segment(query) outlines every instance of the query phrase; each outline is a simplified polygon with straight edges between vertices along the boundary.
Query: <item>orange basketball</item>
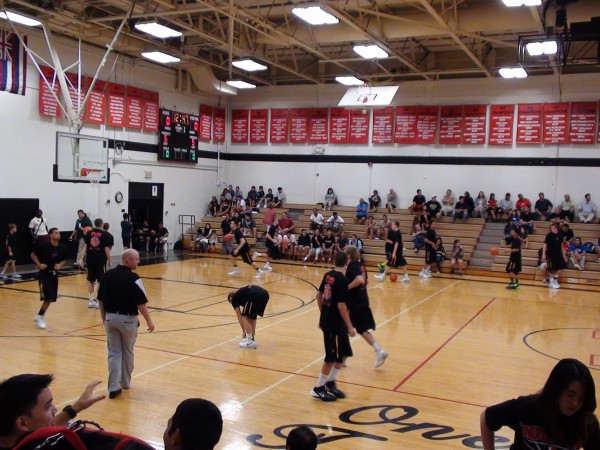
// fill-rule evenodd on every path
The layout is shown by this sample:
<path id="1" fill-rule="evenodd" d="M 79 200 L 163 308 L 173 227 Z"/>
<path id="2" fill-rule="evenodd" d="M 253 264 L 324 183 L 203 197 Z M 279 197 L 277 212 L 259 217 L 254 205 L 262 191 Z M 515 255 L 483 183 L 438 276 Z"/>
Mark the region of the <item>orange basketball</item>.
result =
<path id="1" fill-rule="evenodd" d="M 225 243 L 226 242 L 230 242 L 234 239 L 234 235 L 231 233 L 224 235 L 223 239 Z"/>
<path id="2" fill-rule="evenodd" d="M 85 235 L 90 231 L 94 228 L 93 227 L 87 226 L 88 227 L 83 227 L 82 230 L 83 234 Z"/>
<path id="3" fill-rule="evenodd" d="M 289 246 L 289 241 L 287 240 L 282 240 L 281 245 L 282 247 L 286 247 Z"/>
<path id="4" fill-rule="evenodd" d="M 499 249 L 497 247 L 493 247 L 489 250 L 491 255 L 496 256 L 499 254 Z"/>
<path id="5" fill-rule="evenodd" d="M 390 281 L 392 282 L 396 282 L 398 278 L 396 274 L 391 274 L 390 277 Z"/>

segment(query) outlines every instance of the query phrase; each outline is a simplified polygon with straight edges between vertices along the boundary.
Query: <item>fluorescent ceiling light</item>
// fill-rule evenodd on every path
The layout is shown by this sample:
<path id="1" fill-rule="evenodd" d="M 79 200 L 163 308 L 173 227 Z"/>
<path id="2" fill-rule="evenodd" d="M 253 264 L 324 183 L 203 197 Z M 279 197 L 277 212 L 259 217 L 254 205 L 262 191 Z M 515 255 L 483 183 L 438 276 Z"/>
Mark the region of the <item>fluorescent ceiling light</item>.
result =
<path id="1" fill-rule="evenodd" d="M 41 22 L 25 16 L 15 13 L 6 11 L 8 12 L 0 12 L 0 18 L 14 22 L 22 25 L 29 26 L 40 26 Z"/>
<path id="2" fill-rule="evenodd" d="M 242 60 L 234 61 L 233 60 L 232 65 L 241 69 L 249 72 L 266 70 L 268 67 L 264 65 L 258 63 L 254 61 L 249 59 L 244 59 L 246 60 Z"/>
<path id="3" fill-rule="evenodd" d="M 293 8 L 292 11 L 298 17 L 312 25 L 317 25 L 336 24 L 340 21 L 334 16 L 328 13 L 323 10 L 318 6 L 312 6 L 314 7 L 297 8 Z"/>
<path id="4" fill-rule="evenodd" d="M 255 85 L 239 80 L 234 80 L 225 82 L 229 85 L 239 89 L 252 89 L 256 87 Z"/>
<path id="5" fill-rule="evenodd" d="M 371 59 L 375 58 L 382 59 L 387 58 L 389 55 L 382 49 L 376 45 L 368 45 L 366 46 L 358 45 L 353 47 L 353 50 L 357 53 L 362 57 L 366 59 Z"/>
<path id="6" fill-rule="evenodd" d="M 538 6 L 542 4 L 542 0 L 502 0 L 505 5 L 505 6 L 510 7 L 531 6 Z"/>
<path id="7" fill-rule="evenodd" d="M 135 28 L 141 31 L 156 37 L 161 38 L 179 37 L 183 35 L 181 32 L 154 22 L 148 23 L 139 23 L 135 24 Z"/>
<path id="8" fill-rule="evenodd" d="M 180 58 L 174 57 L 170 55 L 157 51 L 152 52 L 142 52 L 142 56 L 153 61 L 166 64 L 180 62 Z"/>
<path id="9" fill-rule="evenodd" d="M 522 68 L 501 68 L 499 71 L 500 75 L 504 78 L 508 79 L 515 78 L 526 78 L 528 75 L 526 71 Z"/>
<path id="10" fill-rule="evenodd" d="M 558 53 L 558 46 L 556 41 L 552 40 L 552 41 L 537 42 L 533 42 L 526 44 L 526 49 L 530 56 L 551 55 Z"/>
<path id="11" fill-rule="evenodd" d="M 364 84 L 364 81 L 357 78 L 353 76 L 338 76 L 334 79 L 338 82 L 342 84 L 350 86 L 355 85 L 360 85 Z"/>
<path id="12" fill-rule="evenodd" d="M 542 4 L 542 0 L 523 0 L 523 5 L 526 6 L 538 6 Z"/>

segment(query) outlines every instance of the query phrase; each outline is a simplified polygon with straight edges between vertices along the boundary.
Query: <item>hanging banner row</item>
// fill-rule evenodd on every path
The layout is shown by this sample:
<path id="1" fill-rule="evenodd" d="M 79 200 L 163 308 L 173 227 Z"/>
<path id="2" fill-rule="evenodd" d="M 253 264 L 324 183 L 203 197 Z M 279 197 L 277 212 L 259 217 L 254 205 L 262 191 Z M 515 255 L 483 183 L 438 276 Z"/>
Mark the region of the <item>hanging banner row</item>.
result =
<path id="1" fill-rule="evenodd" d="M 238 144 L 290 143 L 295 144 L 368 144 L 370 134 L 372 144 L 430 144 L 453 145 L 512 145 L 515 140 L 517 144 L 592 144 L 599 142 L 598 131 L 598 102 L 557 103 L 502 105 L 410 106 L 386 107 L 370 111 L 339 108 L 319 108 L 275 109 L 266 109 L 233 109 L 231 120 L 231 143 Z"/>

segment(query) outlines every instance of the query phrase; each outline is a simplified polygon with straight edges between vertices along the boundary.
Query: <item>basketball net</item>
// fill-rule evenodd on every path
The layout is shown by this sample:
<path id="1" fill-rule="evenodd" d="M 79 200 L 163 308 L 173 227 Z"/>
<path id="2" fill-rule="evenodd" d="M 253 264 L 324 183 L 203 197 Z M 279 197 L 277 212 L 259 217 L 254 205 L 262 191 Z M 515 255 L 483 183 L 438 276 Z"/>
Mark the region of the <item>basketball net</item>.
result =
<path id="1" fill-rule="evenodd" d="M 371 93 L 371 87 L 368 83 L 364 83 L 366 84 L 359 85 L 355 88 L 357 89 L 358 101 L 363 104 L 367 104 L 369 102 Z"/>
<path id="2" fill-rule="evenodd" d="M 93 189 L 99 187 L 102 172 L 100 169 L 82 168 L 81 171 L 81 177 L 89 181 L 89 182 Z"/>

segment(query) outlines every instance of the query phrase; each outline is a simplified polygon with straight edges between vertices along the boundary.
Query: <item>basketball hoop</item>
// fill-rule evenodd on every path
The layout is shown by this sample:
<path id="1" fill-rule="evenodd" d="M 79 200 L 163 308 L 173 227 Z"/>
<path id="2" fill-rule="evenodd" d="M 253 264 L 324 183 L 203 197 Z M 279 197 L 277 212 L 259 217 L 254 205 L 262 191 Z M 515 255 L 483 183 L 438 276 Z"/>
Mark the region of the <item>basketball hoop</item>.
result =
<path id="1" fill-rule="evenodd" d="M 356 87 L 357 93 L 357 100 L 359 104 L 368 104 L 371 99 L 371 86 L 367 83 L 363 84 Z"/>
<path id="2" fill-rule="evenodd" d="M 82 178 L 89 181 L 90 185 L 95 188 L 95 187 L 99 186 L 102 173 L 101 169 L 86 168 L 82 168 L 80 172 Z"/>

